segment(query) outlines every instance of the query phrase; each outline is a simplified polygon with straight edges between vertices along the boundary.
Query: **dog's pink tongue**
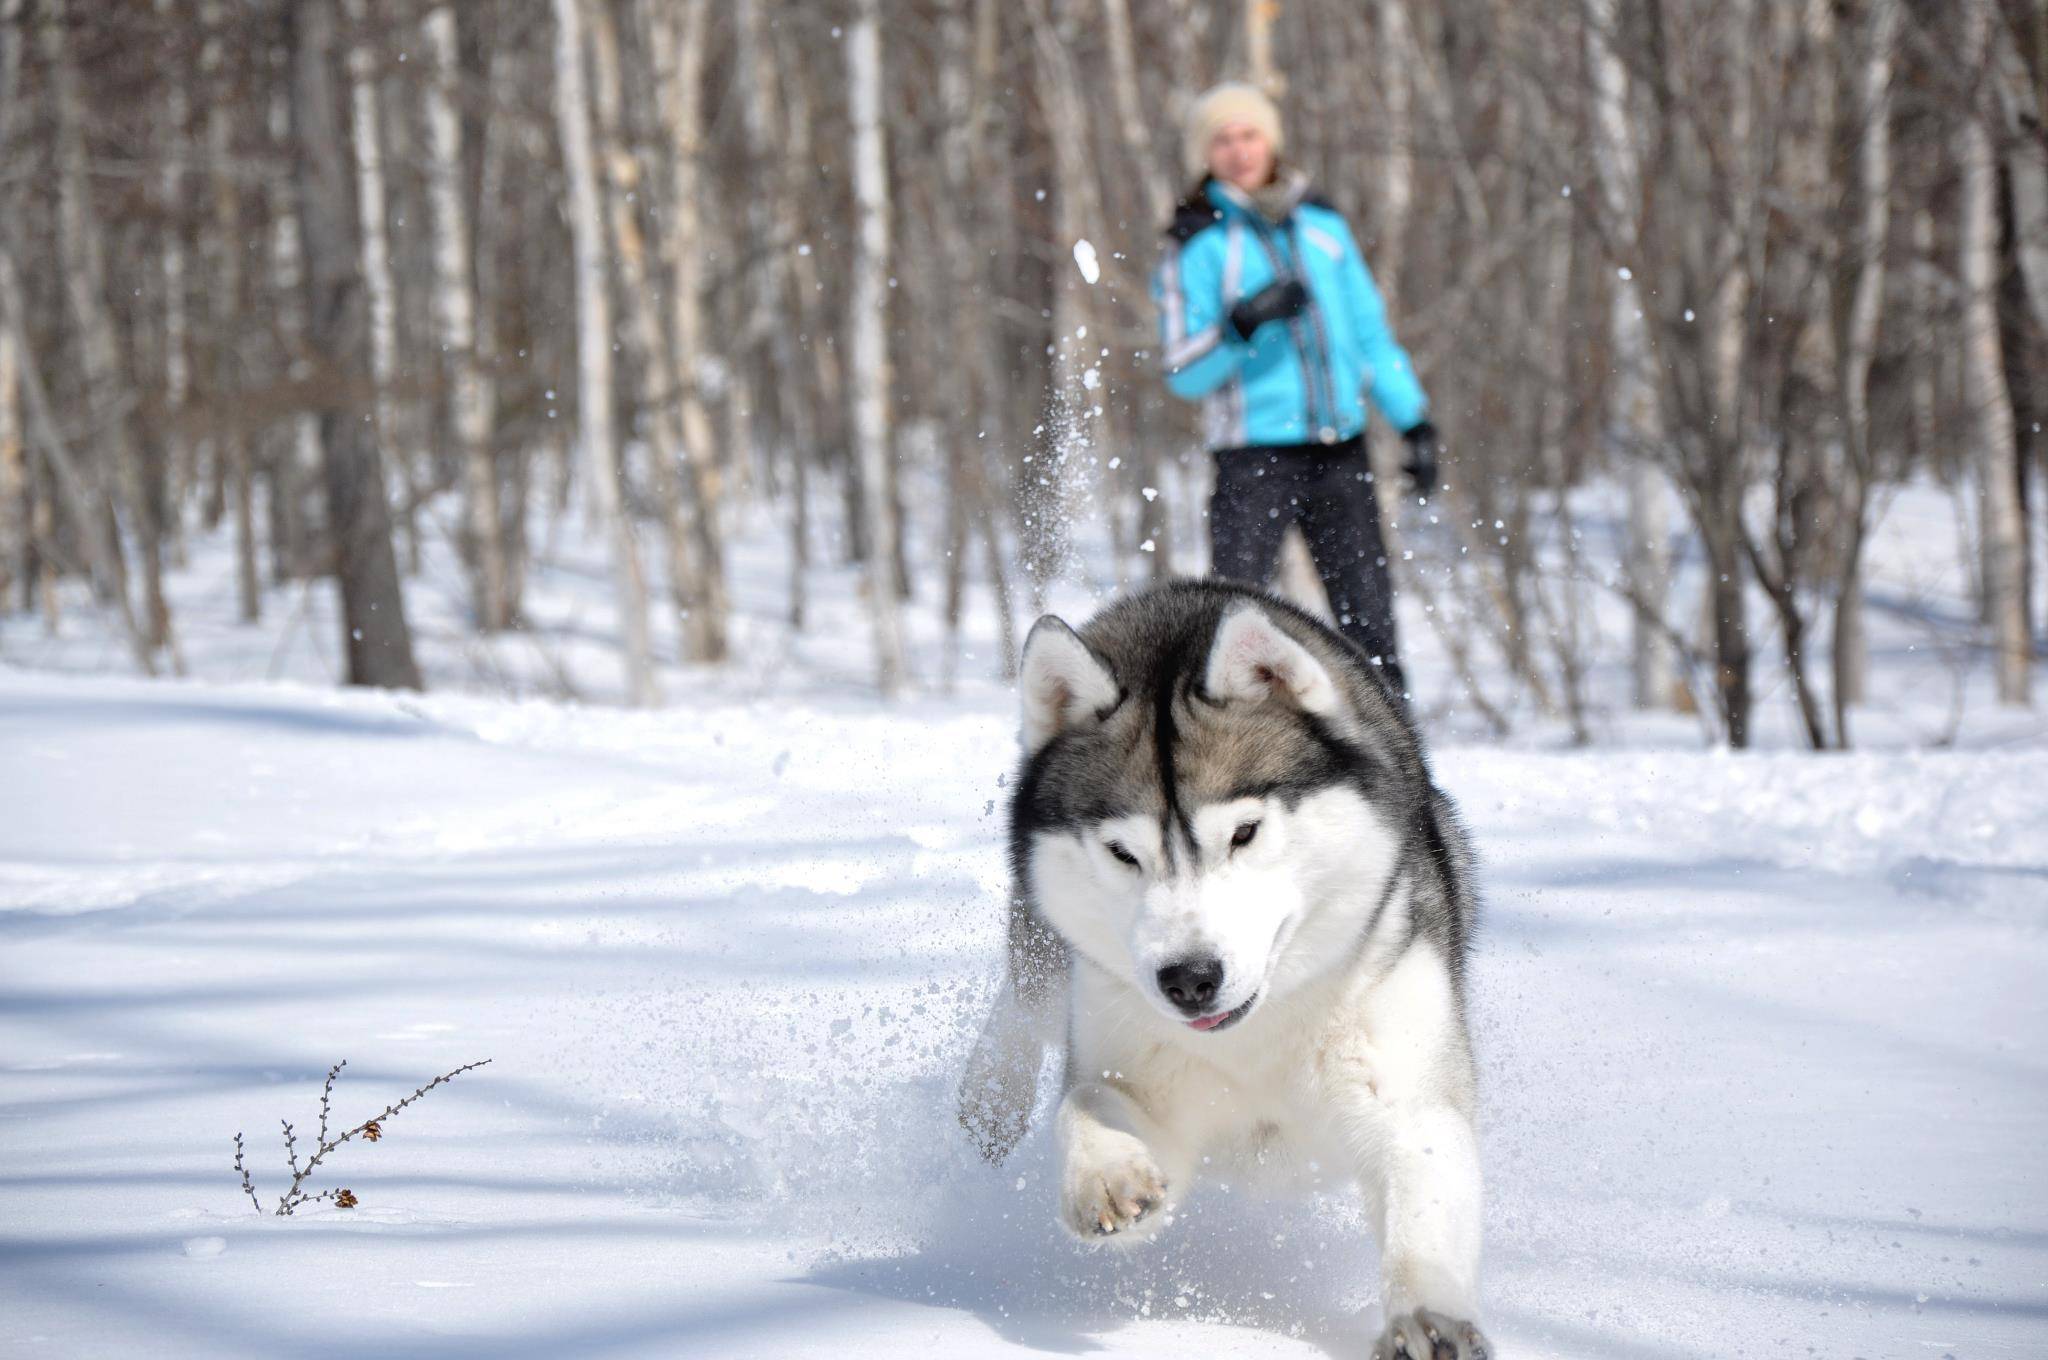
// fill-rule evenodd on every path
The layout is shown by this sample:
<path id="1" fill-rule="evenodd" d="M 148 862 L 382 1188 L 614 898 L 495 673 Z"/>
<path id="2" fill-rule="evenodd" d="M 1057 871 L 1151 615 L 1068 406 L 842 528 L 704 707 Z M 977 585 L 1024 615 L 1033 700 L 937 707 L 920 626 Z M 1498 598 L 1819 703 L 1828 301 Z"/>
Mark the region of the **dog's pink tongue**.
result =
<path id="1" fill-rule="evenodd" d="M 1191 1028 L 1201 1031 L 1209 1030 L 1220 1024 L 1229 1014 L 1225 1012 L 1212 1016 L 1187 1022 Z"/>

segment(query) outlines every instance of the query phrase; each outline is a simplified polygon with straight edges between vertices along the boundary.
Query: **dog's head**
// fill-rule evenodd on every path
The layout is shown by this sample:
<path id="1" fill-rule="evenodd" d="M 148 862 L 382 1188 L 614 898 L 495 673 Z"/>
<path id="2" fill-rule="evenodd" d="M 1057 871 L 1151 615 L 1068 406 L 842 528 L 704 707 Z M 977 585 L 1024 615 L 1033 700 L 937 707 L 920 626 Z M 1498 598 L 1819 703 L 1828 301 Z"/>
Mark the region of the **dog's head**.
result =
<path id="1" fill-rule="evenodd" d="M 1240 1023 L 1263 1004 L 1343 961 L 1361 938 L 1398 862 L 1420 767 L 1411 733 L 1362 657 L 1305 616 L 1256 593 L 1212 584 L 1182 584 L 1131 596 L 1077 632 L 1053 616 L 1041 619 L 1026 643 L 1021 675 L 1024 770 L 1013 809 L 1012 852 L 1041 914 L 1083 957 L 1121 977 L 1164 1014 L 1197 1031 L 1216 1032 Z"/>

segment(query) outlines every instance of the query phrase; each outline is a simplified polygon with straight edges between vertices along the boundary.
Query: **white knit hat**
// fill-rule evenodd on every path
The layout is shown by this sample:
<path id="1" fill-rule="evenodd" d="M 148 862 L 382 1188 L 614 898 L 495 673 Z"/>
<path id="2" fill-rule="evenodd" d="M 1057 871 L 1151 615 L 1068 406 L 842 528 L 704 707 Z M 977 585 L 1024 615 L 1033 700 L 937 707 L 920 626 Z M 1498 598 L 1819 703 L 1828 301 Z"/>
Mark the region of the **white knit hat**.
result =
<path id="1" fill-rule="evenodd" d="M 1218 85 L 1200 96 L 1190 107 L 1185 131 L 1184 157 L 1188 174 L 1198 176 L 1205 173 L 1209 147 L 1218 131 L 1232 123 L 1250 124 L 1264 134 L 1277 154 L 1284 148 L 1280 111 L 1264 92 L 1250 84 L 1233 82 Z"/>

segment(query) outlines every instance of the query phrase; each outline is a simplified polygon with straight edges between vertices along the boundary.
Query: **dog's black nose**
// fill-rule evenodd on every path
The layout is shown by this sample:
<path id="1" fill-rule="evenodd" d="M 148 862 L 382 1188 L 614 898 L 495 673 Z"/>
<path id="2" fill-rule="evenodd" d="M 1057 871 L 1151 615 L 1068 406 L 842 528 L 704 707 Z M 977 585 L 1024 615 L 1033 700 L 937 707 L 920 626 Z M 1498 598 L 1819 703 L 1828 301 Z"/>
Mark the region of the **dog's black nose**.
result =
<path id="1" fill-rule="evenodd" d="M 1193 1016 L 1208 1008 L 1219 991 L 1225 972 L 1222 961 L 1211 958 L 1197 958 L 1185 960 L 1160 969 L 1157 975 L 1157 981 L 1162 993 L 1179 1008 Z"/>

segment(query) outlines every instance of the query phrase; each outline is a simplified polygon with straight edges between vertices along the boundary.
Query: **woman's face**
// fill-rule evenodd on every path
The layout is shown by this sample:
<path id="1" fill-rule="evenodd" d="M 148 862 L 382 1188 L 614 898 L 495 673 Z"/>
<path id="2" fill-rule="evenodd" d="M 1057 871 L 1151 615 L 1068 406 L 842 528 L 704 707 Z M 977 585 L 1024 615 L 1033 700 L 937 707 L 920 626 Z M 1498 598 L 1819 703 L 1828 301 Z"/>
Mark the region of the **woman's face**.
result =
<path id="1" fill-rule="evenodd" d="M 1207 161 L 1210 173 L 1220 180 L 1246 191 L 1258 189 L 1272 180 L 1276 155 L 1270 142 L 1259 128 L 1243 123 L 1228 123 L 1219 129 L 1210 142 Z"/>

